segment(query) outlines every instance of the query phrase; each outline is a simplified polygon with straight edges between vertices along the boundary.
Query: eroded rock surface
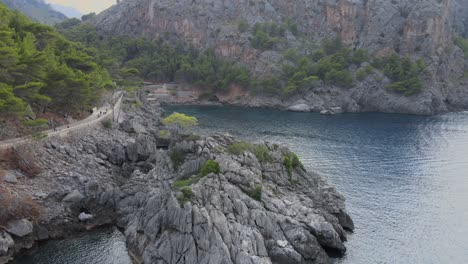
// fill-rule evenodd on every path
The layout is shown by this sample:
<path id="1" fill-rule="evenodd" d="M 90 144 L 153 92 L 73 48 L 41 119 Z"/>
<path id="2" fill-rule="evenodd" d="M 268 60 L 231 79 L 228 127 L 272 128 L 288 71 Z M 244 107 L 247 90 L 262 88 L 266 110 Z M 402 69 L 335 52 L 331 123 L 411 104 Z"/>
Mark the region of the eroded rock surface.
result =
<path id="1" fill-rule="evenodd" d="M 124 118 L 132 120 L 145 120 L 145 124 L 134 125 L 141 133 L 125 128 L 101 129 L 64 139 L 53 139 L 31 146 L 46 171 L 34 179 L 21 179 L 14 187 L 18 195 L 32 195 L 41 207 L 41 215 L 26 232 L 18 232 L 7 229 L 9 233 L 36 240 L 62 237 L 73 230 L 78 231 L 104 224 L 114 224 L 124 229 L 130 249 L 145 263 L 330 263 L 329 254 L 345 254 L 346 231 L 355 229 L 352 220 L 346 212 L 344 198 L 320 176 L 312 172 L 308 172 L 297 162 L 292 166 L 286 166 L 285 157 L 293 155 L 286 147 L 269 143 L 259 143 L 255 146 L 263 151 L 264 155 L 255 155 L 252 150 L 247 150 L 239 155 L 230 154 L 227 147 L 239 141 L 228 135 L 219 135 L 173 140 L 168 149 L 157 149 L 155 143 L 159 128 L 160 109 L 149 110 L 146 106 L 137 112 L 128 110 Z M 26 244 L 14 237 L 16 245 L 12 245 L 12 240 L 8 233 L 0 233 L 0 256 L 11 255 L 23 247 L 31 247 L 31 240 Z M 201 168 L 209 159 L 219 164 L 219 171 L 201 177 L 200 172 Z M 184 157 L 183 162 L 176 167 L 170 154 L 177 150 Z M 84 214 L 94 216 L 81 222 L 78 216 Z M 183 180 L 189 180 L 184 184 L 179 184 Z"/>

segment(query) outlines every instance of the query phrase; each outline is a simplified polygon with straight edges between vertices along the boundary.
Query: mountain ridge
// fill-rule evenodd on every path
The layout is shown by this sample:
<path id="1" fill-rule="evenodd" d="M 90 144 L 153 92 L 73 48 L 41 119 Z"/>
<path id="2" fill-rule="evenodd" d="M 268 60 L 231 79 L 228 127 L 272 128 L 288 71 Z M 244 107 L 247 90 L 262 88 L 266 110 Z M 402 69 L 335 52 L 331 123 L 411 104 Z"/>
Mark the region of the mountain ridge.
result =
<path id="1" fill-rule="evenodd" d="M 55 10 L 48 4 L 43 0 L 0 0 L 4 3 L 11 9 L 17 10 L 23 13 L 29 17 L 34 21 L 50 25 L 53 25 L 67 19 L 67 16 Z"/>
<path id="2" fill-rule="evenodd" d="M 206 0 L 198 1 L 179 0 L 172 2 L 157 0 L 132 1 L 128 0 L 115 5 L 98 15 L 95 24 L 100 36 L 125 35 L 153 40 L 162 39 L 166 41 L 180 40 L 201 49 L 213 48 L 218 56 L 245 65 L 254 76 L 265 77 L 282 75 L 282 65 L 290 63 L 283 54 L 293 47 L 301 56 L 308 56 L 319 49 L 324 39 L 331 37 L 339 37 L 345 46 L 354 50 L 362 48 L 368 51 L 374 58 L 386 57 L 392 54 L 410 58 L 414 61 L 424 59 L 428 69 L 418 75 L 423 83 L 422 92 L 407 97 L 387 87 L 397 82 L 378 69 L 364 81 L 356 81 L 354 88 L 344 89 L 323 82 L 319 86 L 287 98 L 251 95 L 249 105 L 287 107 L 305 101 L 312 111 L 338 106 L 349 112 L 370 111 L 430 114 L 466 109 L 468 105 L 468 91 L 466 82 L 467 62 L 458 46 L 454 44 L 455 34 L 466 36 L 466 2 L 459 0 L 455 1 L 449 0 L 437 1 L 425 0 L 414 3 L 410 1 L 385 1 L 381 0 L 365 1 L 316 1 L 302 0 L 298 1 L 260 0 L 231 2 Z M 276 43 L 259 48 L 253 46 L 252 40 L 257 38 L 254 29 L 257 24 L 269 24 L 283 25 L 288 23 L 298 28 L 297 36 L 289 27 Z M 243 20 L 247 25 L 247 30 L 241 33 L 240 26 Z M 357 75 L 357 70 L 350 69 L 352 75 Z"/>

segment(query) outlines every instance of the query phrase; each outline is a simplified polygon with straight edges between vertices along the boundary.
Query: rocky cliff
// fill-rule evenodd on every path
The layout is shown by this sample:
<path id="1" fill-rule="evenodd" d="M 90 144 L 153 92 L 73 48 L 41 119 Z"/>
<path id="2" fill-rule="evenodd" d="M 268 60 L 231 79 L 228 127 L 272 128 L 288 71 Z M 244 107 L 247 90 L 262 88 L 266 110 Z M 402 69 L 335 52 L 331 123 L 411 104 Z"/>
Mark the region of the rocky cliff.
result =
<path id="1" fill-rule="evenodd" d="M 322 109 L 338 106 L 348 111 L 374 111 L 431 114 L 468 108 L 468 91 L 465 72 L 467 62 L 459 48 L 454 44 L 453 39 L 455 33 L 467 36 L 467 0 L 425 0 L 417 1 L 401 0 L 397 1 L 375 0 L 301 0 L 297 1 L 281 0 L 238 0 L 234 1 L 212 0 L 180 0 L 174 1 L 152 0 L 124 0 L 100 14 L 96 22 L 100 34 L 107 35 L 121 34 L 152 39 L 177 40 L 192 44 L 200 48 L 213 48 L 220 56 L 246 65 L 256 76 L 265 77 L 278 75 L 285 60 L 283 53 L 289 48 L 295 48 L 302 54 L 306 54 L 319 47 L 322 39 L 338 35 L 346 45 L 352 48 L 363 48 L 371 52 L 374 57 L 384 56 L 395 53 L 417 59 L 423 58 L 429 67 L 423 76 L 424 90 L 417 95 L 407 97 L 385 89 L 390 81 L 377 73 L 349 89 L 339 89 L 322 83 L 318 91 L 309 90 L 294 98 L 284 99 L 249 95 L 243 102 L 249 105 L 280 106 L 285 108 L 296 105 L 298 101 L 305 102 L 311 110 Z M 246 21 L 249 29 L 256 23 L 272 22 L 279 25 L 287 21 L 294 24 L 297 30 L 287 30 L 284 39 L 274 48 L 267 50 L 254 49 L 251 44 L 252 34 L 250 30 L 240 30 L 239 22 Z"/>
<path id="2" fill-rule="evenodd" d="M 94 130 L 84 135 L 77 135 L 68 139 L 54 139 L 32 145 L 31 149 L 45 171 L 35 178 L 20 177 L 16 182 L 6 182 L 1 185 L 19 197 L 31 196 L 38 205 L 41 213 L 37 218 L 9 222 L 4 229 L 0 227 L 0 264 L 3 256 L 12 254 L 33 245 L 34 241 L 60 237 L 74 230 L 80 230 L 103 224 L 116 224 L 124 230 L 130 248 L 143 263 L 330 263 L 329 254 L 342 255 L 346 249 L 344 243 L 348 231 L 354 230 L 353 222 L 345 210 L 344 198 L 319 175 L 305 170 L 286 147 L 269 143 L 257 143 L 257 148 L 262 150 L 261 154 L 249 149 L 234 154 L 226 149 L 240 141 L 227 135 L 200 137 L 193 136 L 170 143 L 159 138 L 159 118 L 161 113 L 157 109 L 143 107 L 142 111 L 126 111 L 124 120 L 118 128 Z M 209 160 L 220 167 L 209 171 L 203 169 Z M 78 217 L 82 211 L 87 213 L 81 219 L 87 223 L 80 222 Z M 285 162 L 286 157 L 291 157 L 292 163 Z"/>

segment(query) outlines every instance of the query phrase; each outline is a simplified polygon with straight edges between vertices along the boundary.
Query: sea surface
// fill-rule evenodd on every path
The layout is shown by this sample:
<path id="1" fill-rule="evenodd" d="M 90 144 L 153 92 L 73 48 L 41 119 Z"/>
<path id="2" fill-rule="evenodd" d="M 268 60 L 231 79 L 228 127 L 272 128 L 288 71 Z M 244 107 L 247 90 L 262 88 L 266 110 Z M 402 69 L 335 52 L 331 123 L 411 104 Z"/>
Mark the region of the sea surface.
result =
<path id="1" fill-rule="evenodd" d="M 420 116 L 374 113 L 345 114 L 334 116 L 324 116 L 314 113 L 297 113 L 275 110 L 232 107 L 197 106 L 172 106 L 166 108 L 167 114 L 176 111 L 195 116 L 199 119 L 199 133 L 226 132 L 249 139 L 285 143 L 298 154 L 307 168 L 318 172 L 330 181 L 347 198 L 347 208 L 355 223 L 356 229 L 346 244 L 348 251 L 344 258 L 335 260 L 340 264 L 374 264 L 378 263 L 399 264 L 468 264 L 468 113 L 455 113 L 437 116 Z"/>
<path id="2" fill-rule="evenodd" d="M 120 231 L 115 228 L 106 228 L 102 229 L 97 229 L 88 233 L 85 233 L 73 238 L 62 240 L 50 241 L 40 246 L 40 249 L 29 255 L 24 256 L 16 260 L 15 264 L 132 264 L 126 246 L 125 237 Z"/>
<path id="3" fill-rule="evenodd" d="M 431 117 L 374 113 L 345 114 L 334 116 L 324 116 L 313 113 L 297 113 L 265 109 L 207 106 L 166 106 L 167 115 L 175 111 L 195 116 L 199 119 L 198 133 L 226 132 L 249 140 L 264 140 L 284 143 L 297 153 L 307 168 L 318 172 L 347 197 L 347 208 L 355 222 L 356 228 L 346 244 L 348 250 L 345 257 L 334 261 L 338 264 L 374 264 L 378 263 L 419 264 L 443 263 L 456 264 L 468 263 L 468 113 L 455 113 Z M 40 249 L 36 254 L 17 263 L 33 263 L 41 264 L 78 263 L 131 264 L 126 251 L 124 237 L 115 230 L 59 242 L 50 242 Z"/>

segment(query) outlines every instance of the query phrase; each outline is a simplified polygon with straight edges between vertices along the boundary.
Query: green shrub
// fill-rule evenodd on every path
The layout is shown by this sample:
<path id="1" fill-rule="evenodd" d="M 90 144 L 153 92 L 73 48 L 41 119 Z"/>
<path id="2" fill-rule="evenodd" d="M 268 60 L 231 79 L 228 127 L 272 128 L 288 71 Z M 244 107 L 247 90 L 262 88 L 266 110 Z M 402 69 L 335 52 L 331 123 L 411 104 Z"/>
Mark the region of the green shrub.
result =
<path id="1" fill-rule="evenodd" d="M 322 47 L 326 54 L 328 54 L 328 55 L 337 53 L 342 49 L 343 45 L 342 41 L 340 37 L 336 37 L 334 38 L 324 39 L 322 43 Z"/>
<path id="2" fill-rule="evenodd" d="M 260 162 L 271 162 L 273 161 L 273 157 L 272 157 L 268 148 L 264 145 L 255 145 L 253 149 L 253 152 L 254 154 Z"/>
<path id="3" fill-rule="evenodd" d="M 302 163 L 296 154 L 292 152 L 289 153 L 289 154 L 284 157 L 283 165 L 286 167 L 287 171 L 289 176 L 292 177 L 292 176 L 294 169 L 299 168 L 303 169 L 301 170 L 305 170 L 305 169 Z"/>
<path id="4" fill-rule="evenodd" d="M 177 200 L 178 200 L 180 206 L 183 207 L 184 204 L 191 201 L 193 196 L 193 193 L 191 188 L 189 187 L 185 187 L 181 189 L 181 194 L 177 196 Z"/>
<path id="5" fill-rule="evenodd" d="M 263 23 L 265 24 L 256 23 L 253 28 L 253 37 L 251 40 L 251 46 L 256 49 L 266 50 L 271 49 L 278 43 L 280 42 L 280 37 L 284 35 L 284 28 L 279 27 L 274 23 Z"/>
<path id="6" fill-rule="evenodd" d="M 200 176 L 203 177 L 211 173 L 217 174 L 220 172 L 220 168 L 219 163 L 213 160 L 208 160 L 202 167 L 200 172 Z"/>
<path id="7" fill-rule="evenodd" d="M 142 102 L 141 101 L 137 99 L 135 102 L 135 107 L 139 109 L 140 108 L 142 107 Z"/>
<path id="8" fill-rule="evenodd" d="M 177 125 L 183 128 L 189 128 L 193 126 L 197 125 L 198 121 L 196 117 L 189 116 L 181 113 L 174 112 L 169 116 L 164 119 L 163 119 L 162 123 L 165 125 L 173 125 L 171 124 Z"/>
<path id="9" fill-rule="evenodd" d="M 238 28 L 241 33 L 242 31 L 242 33 L 247 31 L 249 26 L 247 21 L 245 19 L 241 19 L 243 20 L 239 21 Z"/>
<path id="10" fill-rule="evenodd" d="M 168 139 L 172 136 L 171 135 L 170 131 L 166 130 L 160 130 L 159 133 L 159 137 L 164 139 Z"/>
<path id="11" fill-rule="evenodd" d="M 108 119 L 104 120 L 101 122 L 104 128 L 109 129 L 111 129 L 113 125 L 112 122 L 112 120 L 111 119 Z"/>
<path id="12" fill-rule="evenodd" d="M 46 119 L 40 118 L 41 119 L 30 120 L 26 120 L 22 122 L 24 126 L 35 130 L 40 129 L 47 129 L 48 125 L 48 123 Z"/>
<path id="13" fill-rule="evenodd" d="M 179 149 L 175 149 L 171 151 L 170 157 L 172 162 L 175 170 L 177 170 L 185 161 L 186 157 L 186 153 L 183 151 Z"/>
<path id="14" fill-rule="evenodd" d="M 387 86 L 387 88 L 391 89 L 398 92 L 402 93 L 406 96 L 410 96 L 419 93 L 422 89 L 423 85 L 420 79 L 415 77 L 410 79 L 397 82 L 395 82 Z"/>
<path id="15" fill-rule="evenodd" d="M 255 188 L 250 191 L 246 192 L 247 195 L 254 199 L 258 201 L 261 201 L 262 197 L 262 187 L 261 185 L 257 185 Z"/>
<path id="16" fill-rule="evenodd" d="M 360 69 L 356 72 L 356 78 L 358 81 L 362 81 L 366 79 L 367 77 L 367 72 L 363 69 L 362 68 Z"/>
<path id="17" fill-rule="evenodd" d="M 177 180 L 173 183 L 172 187 L 177 189 L 189 186 L 193 183 L 191 179 L 191 178 L 187 179 L 183 179 Z"/>
<path id="18" fill-rule="evenodd" d="M 467 58 L 468 58 L 468 39 L 466 39 L 460 36 L 459 36 L 455 38 L 455 44 L 461 48 Z"/>
<path id="19" fill-rule="evenodd" d="M 238 156 L 242 155 L 247 151 L 252 151 L 253 145 L 247 142 L 239 142 L 229 145 L 227 148 L 227 152 L 230 154 Z"/>
<path id="20" fill-rule="evenodd" d="M 189 141 L 197 141 L 201 139 L 201 136 L 195 134 L 191 134 L 187 136 L 184 140 Z"/>
<path id="21" fill-rule="evenodd" d="M 352 58 L 352 63 L 359 65 L 360 64 L 369 60 L 369 56 L 367 51 L 363 49 L 356 49 L 358 50 L 354 51 Z"/>
<path id="22" fill-rule="evenodd" d="M 353 85 L 353 78 L 350 71 L 348 70 L 338 70 L 332 69 L 332 70 L 326 73 L 325 76 L 325 81 L 326 83 L 341 87 L 352 87 Z"/>
<path id="23" fill-rule="evenodd" d="M 426 68 L 425 62 L 421 59 L 416 62 L 412 62 L 410 58 L 408 57 L 401 58 L 401 57 L 395 54 L 387 58 L 383 59 L 383 62 L 376 64 L 384 68 L 384 74 L 394 82 L 386 87 L 390 89 L 396 91 L 405 95 L 406 96 L 410 96 L 420 92 L 423 88 L 421 80 L 419 76 Z"/>

